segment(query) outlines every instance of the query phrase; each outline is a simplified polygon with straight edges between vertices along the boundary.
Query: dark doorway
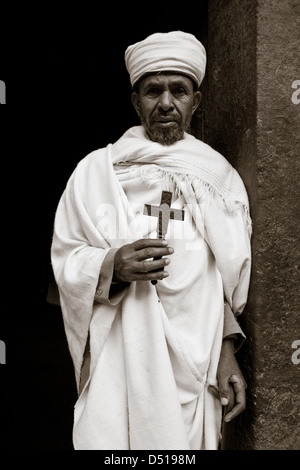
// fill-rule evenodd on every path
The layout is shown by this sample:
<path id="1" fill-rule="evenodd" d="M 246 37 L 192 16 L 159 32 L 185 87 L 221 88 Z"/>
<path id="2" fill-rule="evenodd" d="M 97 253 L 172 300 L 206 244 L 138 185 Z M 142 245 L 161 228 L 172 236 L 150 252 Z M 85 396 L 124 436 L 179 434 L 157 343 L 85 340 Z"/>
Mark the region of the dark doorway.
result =
<path id="1" fill-rule="evenodd" d="M 61 194 L 76 164 L 88 153 L 118 139 L 126 129 L 139 123 L 130 99 L 130 84 L 124 61 L 124 52 L 127 46 L 153 33 L 180 29 L 193 34 L 206 45 L 207 1 L 199 1 L 195 7 L 180 11 L 176 5 L 164 4 L 143 8 L 139 11 L 120 6 L 105 8 L 105 12 L 75 10 L 64 12 L 44 9 L 38 24 L 33 28 L 34 36 L 23 48 L 21 38 L 15 58 L 18 70 L 22 72 L 22 87 L 14 74 L 10 85 L 8 76 L 8 94 L 17 106 L 15 113 L 10 115 L 6 123 L 7 153 L 13 156 L 18 152 L 18 174 L 15 173 L 16 160 L 8 159 L 5 176 L 19 186 L 14 215 L 9 209 L 6 221 L 18 226 L 10 240 L 15 248 L 14 260 L 9 254 L 6 261 L 8 276 L 3 289 L 10 292 L 10 300 L 4 302 L 2 335 L 7 344 L 7 362 L 3 388 L 4 418 L 7 423 L 0 445 L 7 449 L 50 450 L 72 450 L 72 422 L 76 391 L 72 363 L 69 355 L 59 307 L 46 300 L 51 277 L 50 250 L 55 210 Z M 19 106 L 25 91 L 30 98 L 26 106 Z"/>

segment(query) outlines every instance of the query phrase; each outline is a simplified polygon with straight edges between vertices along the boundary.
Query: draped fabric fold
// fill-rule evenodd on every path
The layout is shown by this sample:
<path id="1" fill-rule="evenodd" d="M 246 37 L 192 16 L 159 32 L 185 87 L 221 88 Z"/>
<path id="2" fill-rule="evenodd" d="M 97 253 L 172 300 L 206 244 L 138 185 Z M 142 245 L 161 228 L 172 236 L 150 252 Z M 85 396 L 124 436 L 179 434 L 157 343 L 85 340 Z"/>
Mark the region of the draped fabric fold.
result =
<path id="1" fill-rule="evenodd" d="M 116 143 L 91 153 L 80 162 L 71 177 L 57 209 L 51 254 L 54 273 L 58 285 L 67 339 L 74 364 L 77 383 L 79 387 L 81 367 L 88 337 L 91 361 L 89 378 L 76 403 L 74 421 L 74 446 L 78 449 L 213 449 L 218 447 L 221 415 L 220 403 L 208 391 L 208 383 L 217 387 L 216 374 L 222 339 L 224 300 L 224 291 L 231 308 L 240 315 L 246 302 L 250 271 L 250 238 L 251 224 L 246 192 L 238 174 L 225 159 L 200 141 L 186 134 L 183 141 L 168 147 L 149 141 L 140 126 L 126 132 Z M 94 298 L 102 264 L 109 250 L 138 239 L 155 237 L 155 222 L 148 222 L 141 214 L 144 203 L 159 202 L 161 190 L 172 183 L 176 192 L 175 207 L 188 209 L 184 229 L 195 238 L 188 246 L 186 240 L 167 234 L 175 250 L 168 278 L 154 286 L 149 282 L 132 282 L 118 303 L 105 305 L 96 302 Z M 217 244 L 237 231 L 238 239 L 234 252 L 218 250 Z M 225 233 L 217 233 L 221 224 Z"/>

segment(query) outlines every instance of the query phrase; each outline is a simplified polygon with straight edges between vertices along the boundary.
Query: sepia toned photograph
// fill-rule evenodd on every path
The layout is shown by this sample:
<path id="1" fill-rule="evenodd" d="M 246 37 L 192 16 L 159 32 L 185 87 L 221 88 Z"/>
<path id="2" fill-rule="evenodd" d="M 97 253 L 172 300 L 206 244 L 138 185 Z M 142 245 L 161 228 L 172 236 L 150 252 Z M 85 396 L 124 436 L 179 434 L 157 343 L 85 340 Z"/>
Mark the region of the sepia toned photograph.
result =
<path id="1" fill-rule="evenodd" d="M 3 293 L 0 320 L 0 414 L 1 422 L 0 447 L 4 450 L 101 450 L 100 463 L 114 465 L 198 464 L 203 451 L 300 450 L 299 208 L 300 98 L 300 0 L 201 0 L 188 4 L 148 4 L 136 10 L 133 5 L 108 6 L 103 12 L 79 5 L 65 12 L 56 7 L 40 7 L 39 20 L 17 26 L 19 41 L 3 54 L 0 81 L 1 116 Z"/>

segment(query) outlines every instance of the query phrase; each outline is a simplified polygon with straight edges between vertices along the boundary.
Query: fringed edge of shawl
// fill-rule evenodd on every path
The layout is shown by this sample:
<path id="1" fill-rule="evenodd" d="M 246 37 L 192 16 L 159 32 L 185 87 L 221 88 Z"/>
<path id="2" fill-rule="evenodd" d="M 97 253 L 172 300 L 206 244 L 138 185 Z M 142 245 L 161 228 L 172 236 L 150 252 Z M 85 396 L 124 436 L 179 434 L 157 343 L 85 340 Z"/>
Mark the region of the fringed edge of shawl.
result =
<path id="1" fill-rule="evenodd" d="M 164 180 L 164 185 L 166 190 L 171 191 L 177 196 L 181 196 L 182 192 L 180 185 L 181 182 L 186 183 L 192 190 L 198 203 L 201 204 L 212 199 L 216 202 L 218 207 L 223 210 L 228 214 L 233 214 L 237 210 L 242 210 L 245 217 L 245 223 L 250 236 L 252 235 L 252 223 L 249 206 L 245 202 L 237 200 L 219 193 L 213 186 L 196 176 L 167 171 L 155 165 L 132 165 L 130 170 L 133 177 L 139 174 L 143 182 L 148 183 L 149 187 L 158 182 Z"/>

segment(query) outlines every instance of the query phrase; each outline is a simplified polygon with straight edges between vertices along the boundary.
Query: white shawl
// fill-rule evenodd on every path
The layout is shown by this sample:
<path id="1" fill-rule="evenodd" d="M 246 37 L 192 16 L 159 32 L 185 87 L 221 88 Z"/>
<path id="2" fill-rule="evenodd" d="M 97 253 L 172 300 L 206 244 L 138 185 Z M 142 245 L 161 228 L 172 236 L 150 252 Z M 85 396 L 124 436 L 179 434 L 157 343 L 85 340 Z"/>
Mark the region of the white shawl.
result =
<path id="1" fill-rule="evenodd" d="M 134 214 L 115 172 L 112 164 L 147 166 L 152 163 L 165 176 L 175 181 L 186 203 L 198 206 L 205 192 L 219 204 L 223 211 L 241 211 L 246 233 L 250 236 L 250 223 L 247 194 L 237 173 L 222 156 L 200 141 L 186 134 L 184 139 L 169 147 L 162 146 L 147 139 L 141 126 L 129 130 L 114 144 L 93 152 L 80 162 L 70 179 L 57 209 L 52 248 L 52 263 L 59 290 L 67 338 L 78 385 L 87 338 L 89 332 L 91 357 L 90 376 L 76 404 L 74 428 L 74 446 L 79 449 L 170 449 L 217 448 L 220 423 L 220 406 L 207 391 L 207 384 L 211 383 L 216 386 L 216 372 L 222 336 L 223 318 L 223 287 L 228 301 L 240 314 L 245 304 L 249 280 L 249 252 L 237 257 L 232 263 L 224 262 L 220 253 L 220 263 L 215 267 L 213 281 L 218 294 L 211 302 L 213 312 L 205 335 L 205 346 L 198 354 L 196 365 L 188 346 L 173 326 L 154 286 L 149 282 L 133 282 L 116 304 L 105 305 L 94 302 L 96 288 L 102 263 L 109 250 L 138 239 L 144 235 L 136 227 Z M 191 444 L 192 425 L 188 433 L 182 407 L 201 399 L 196 420 L 203 430 L 196 444 Z M 106 226 L 99 217 L 104 207 L 114 209 L 107 212 Z M 121 234 L 116 233 L 118 227 L 127 227 Z M 198 231 L 204 236 L 202 225 Z"/>

